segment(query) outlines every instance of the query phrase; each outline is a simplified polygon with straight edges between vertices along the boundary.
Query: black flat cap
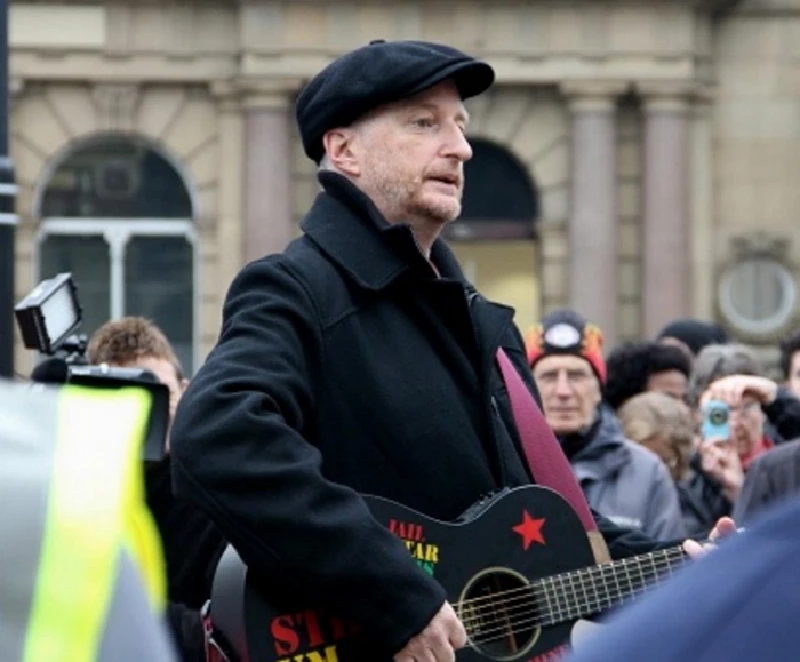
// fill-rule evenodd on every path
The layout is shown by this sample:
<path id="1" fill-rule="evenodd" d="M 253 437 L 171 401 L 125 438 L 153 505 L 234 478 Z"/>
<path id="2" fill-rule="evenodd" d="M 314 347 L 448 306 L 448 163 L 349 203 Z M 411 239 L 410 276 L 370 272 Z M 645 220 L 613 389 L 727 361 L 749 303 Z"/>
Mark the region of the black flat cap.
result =
<path id="1" fill-rule="evenodd" d="M 454 48 L 435 43 L 419 41 L 392 41 L 376 40 L 334 60 L 309 82 L 299 95 L 296 106 L 296 118 L 306 154 L 318 164 L 323 156 L 322 136 L 329 130 L 351 124 L 369 111 L 382 105 L 415 95 L 447 79 L 452 79 L 463 99 L 478 95 L 491 86 L 495 76 L 492 67 Z"/>

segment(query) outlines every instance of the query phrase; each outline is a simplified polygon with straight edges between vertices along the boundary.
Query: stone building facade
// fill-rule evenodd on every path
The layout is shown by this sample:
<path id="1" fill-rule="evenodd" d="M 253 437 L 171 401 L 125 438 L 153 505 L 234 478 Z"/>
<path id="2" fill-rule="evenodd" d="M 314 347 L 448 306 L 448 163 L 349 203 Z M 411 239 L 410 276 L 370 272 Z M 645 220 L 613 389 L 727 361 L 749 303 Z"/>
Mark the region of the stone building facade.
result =
<path id="1" fill-rule="evenodd" d="M 376 38 L 430 39 L 445 42 L 487 59 L 497 70 L 497 84 L 491 92 L 469 102 L 476 156 L 469 166 L 464 218 L 447 233 L 469 276 L 487 296 L 514 305 L 522 329 L 553 308 L 570 304 L 601 325 L 610 343 L 653 335 L 664 322 L 684 314 L 717 319 L 743 340 L 768 348 L 795 323 L 799 309 L 796 265 L 799 247 L 800 171 L 800 0 L 575 0 L 487 1 L 269 0 L 154 2 L 143 0 L 10 3 L 11 147 L 19 185 L 16 274 L 18 300 L 41 279 L 68 268 L 78 277 L 89 332 L 105 318 L 134 313 L 154 317 L 175 341 L 191 373 L 215 342 L 226 287 L 244 262 L 281 249 L 298 233 L 297 223 L 317 191 L 314 165 L 304 157 L 293 121 L 293 99 L 305 81 L 338 54 Z M 27 373 L 33 359 L 18 346 L 17 371 Z"/>

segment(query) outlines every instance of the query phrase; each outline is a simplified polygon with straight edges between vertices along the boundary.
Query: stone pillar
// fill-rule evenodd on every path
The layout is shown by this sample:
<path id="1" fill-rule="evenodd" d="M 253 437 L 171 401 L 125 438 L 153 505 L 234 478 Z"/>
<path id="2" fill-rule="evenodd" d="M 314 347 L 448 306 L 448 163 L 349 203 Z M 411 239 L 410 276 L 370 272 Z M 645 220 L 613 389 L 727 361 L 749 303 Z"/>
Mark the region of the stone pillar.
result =
<path id="1" fill-rule="evenodd" d="M 244 188 L 244 217 L 242 239 L 243 260 L 248 262 L 269 254 L 281 252 L 294 236 L 291 199 L 291 133 L 293 129 L 289 92 L 276 91 L 249 96 L 245 102 L 245 152 L 243 184 Z"/>
<path id="2" fill-rule="evenodd" d="M 571 117 L 571 166 L 569 238 L 569 278 L 570 306 L 603 329 L 607 347 L 615 344 L 617 321 L 617 234 L 616 119 L 616 91 L 607 88 L 589 89 L 567 90 Z"/>
<path id="3" fill-rule="evenodd" d="M 712 97 L 706 92 L 695 97 L 692 105 L 690 134 L 691 138 L 691 162 L 690 177 L 692 269 L 691 270 L 692 308 L 694 316 L 704 319 L 713 319 L 715 308 L 714 270 L 716 253 L 714 243 L 713 153 L 712 122 Z"/>
<path id="4" fill-rule="evenodd" d="M 219 151 L 218 216 L 216 228 L 216 278 L 220 303 L 227 288 L 242 266 L 243 205 L 242 192 L 243 155 L 244 145 L 243 113 L 240 95 L 234 86 L 219 81 L 213 90 L 218 99 L 219 127 Z"/>
<path id="5" fill-rule="evenodd" d="M 691 314 L 691 257 L 689 215 L 690 204 L 689 177 L 689 121 L 687 96 L 672 92 L 648 94 L 644 100 L 644 151 L 642 272 L 643 276 L 642 303 L 644 336 L 652 338 L 667 321 Z"/>

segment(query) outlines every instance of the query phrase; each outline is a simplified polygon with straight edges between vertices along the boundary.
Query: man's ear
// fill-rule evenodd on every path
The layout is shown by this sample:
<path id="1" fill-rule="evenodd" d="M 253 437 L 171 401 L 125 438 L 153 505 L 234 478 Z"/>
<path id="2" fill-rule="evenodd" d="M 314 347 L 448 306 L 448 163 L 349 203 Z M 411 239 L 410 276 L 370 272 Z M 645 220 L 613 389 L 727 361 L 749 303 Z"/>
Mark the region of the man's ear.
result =
<path id="1" fill-rule="evenodd" d="M 353 142 L 355 138 L 355 132 L 351 129 L 343 128 L 329 131 L 323 136 L 323 147 L 328 160 L 333 167 L 344 174 L 356 177 L 360 175 L 360 165 L 356 156 L 353 150 Z"/>

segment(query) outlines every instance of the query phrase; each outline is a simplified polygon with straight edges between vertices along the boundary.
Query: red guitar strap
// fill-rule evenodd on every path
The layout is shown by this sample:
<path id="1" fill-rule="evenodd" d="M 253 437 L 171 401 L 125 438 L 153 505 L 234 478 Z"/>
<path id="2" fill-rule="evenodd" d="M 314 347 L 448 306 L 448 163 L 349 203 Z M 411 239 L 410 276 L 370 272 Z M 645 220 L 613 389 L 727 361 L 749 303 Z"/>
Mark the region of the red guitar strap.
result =
<path id="1" fill-rule="evenodd" d="M 513 414 L 521 442 L 532 476 L 537 484 L 554 490 L 567 501 L 581 520 L 587 532 L 597 531 L 597 526 L 579 484 L 559 443 L 532 395 L 511 361 L 501 347 L 497 351 L 496 357 L 509 395 Z"/>

